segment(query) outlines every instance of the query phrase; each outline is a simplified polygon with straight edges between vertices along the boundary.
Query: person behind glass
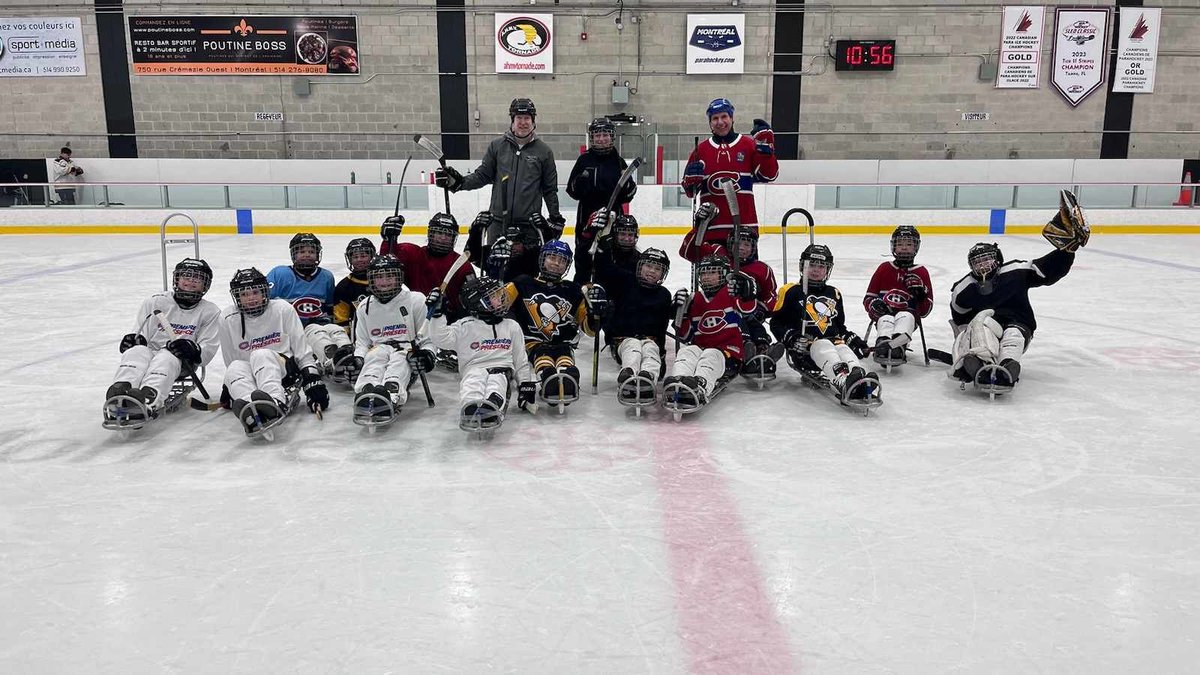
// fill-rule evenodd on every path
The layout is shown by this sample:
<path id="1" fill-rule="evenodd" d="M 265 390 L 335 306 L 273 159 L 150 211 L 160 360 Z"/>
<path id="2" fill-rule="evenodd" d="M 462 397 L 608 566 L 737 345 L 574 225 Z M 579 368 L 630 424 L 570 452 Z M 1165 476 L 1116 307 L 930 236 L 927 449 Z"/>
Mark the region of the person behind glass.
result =
<path id="1" fill-rule="evenodd" d="M 609 119 L 600 116 L 588 124 L 588 148 L 576 161 L 567 182 L 566 190 L 569 196 L 578 201 L 575 232 L 576 250 L 576 265 L 575 282 L 586 283 L 590 280 L 593 264 L 590 249 L 595 232 L 586 228 L 593 214 L 606 206 L 627 163 L 614 148 L 615 127 Z M 638 186 L 632 179 L 624 185 L 618 195 L 615 210 L 632 200 Z M 608 224 L 606 219 L 597 225 L 602 228 Z"/>
<path id="2" fill-rule="evenodd" d="M 68 147 L 62 147 L 58 158 L 54 160 L 53 173 L 53 180 L 59 203 L 65 205 L 76 205 L 76 187 L 67 187 L 79 182 L 79 177 L 83 175 L 84 170 L 72 162 L 72 150 Z"/>
<path id="3" fill-rule="evenodd" d="M 451 166 L 435 170 L 435 184 L 452 192 L 478 189 L 486 185 L 493 185 L 488 211 L 490 218 L 476 218 L 471 229 L 485 229 L 487 249 L 513 225 L 528 225 L 540 231 L 542 241 L 558 239 L 566 222 L 560 211 L 554 152 L 535 133 L 537 112 L 533 101 L 527 98 L 514 98 L 509 106 L 510 128 L 504 135 L 491 142 L 478 169 L 465 176 Z M 541 213 L 544 201 L 549 215 L 548 220 Z M 486 251 L 480 260 L 488 259 Z"/>

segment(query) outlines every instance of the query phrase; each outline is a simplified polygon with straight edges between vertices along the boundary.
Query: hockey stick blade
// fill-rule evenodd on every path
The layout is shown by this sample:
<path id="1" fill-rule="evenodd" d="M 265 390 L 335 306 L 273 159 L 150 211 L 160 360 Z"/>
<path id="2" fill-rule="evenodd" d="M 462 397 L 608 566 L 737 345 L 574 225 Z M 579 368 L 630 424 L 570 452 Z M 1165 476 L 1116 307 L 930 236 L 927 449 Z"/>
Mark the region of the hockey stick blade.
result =
<path id="1" fill-rule="evenodd" d="M 413 139 L 416 144 L 431 154 L 439 163 L 444 168 L 446 167 L 445 156 L 441 148 L 436 145 L 431 139 L 420 134 L 416 134 Z"/>
<path id="2" fill-rule="evenodd" d="M 729 179 L 722 182 L 722 189 L 732 217 L 737 221 L 740 219 L 740 212 L 737 197 L 737 184 L 733 179 Z M 741 225 L 739 220 L 735 225 Z"/>
<path id="3" fill-rule="evenodd" d="M 928 356 L 931 361 L 936 361 L 948 365 L 953 365 L 953 358 L 950 353 L 939 349 L 930 348 L 927 351 Z"/>

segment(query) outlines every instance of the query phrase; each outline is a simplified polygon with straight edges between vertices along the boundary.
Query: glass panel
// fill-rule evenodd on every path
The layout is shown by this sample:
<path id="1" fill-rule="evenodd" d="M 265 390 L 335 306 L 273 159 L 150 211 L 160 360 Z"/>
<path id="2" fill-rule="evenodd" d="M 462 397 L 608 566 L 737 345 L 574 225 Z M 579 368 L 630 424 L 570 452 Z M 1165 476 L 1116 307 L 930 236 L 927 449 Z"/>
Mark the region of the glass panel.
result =
<path id="1" fill-rule="evenodd" d="M 1012 196 L 1013 188 L 1009 186 L 969 186 L 965 185 L 958 188 L 957 206 L 964 209 L 995 208 L 1010 208 L 1012 204 Z"/>
<path id="2" fill-rule="evenodd" d="M 833 186 L 815 186 L 815 208 L 820 209 L 832 209 L 836 208 L 837 187 Z"/>
<path id="3" fill-rule="evenodd" d="M 899 186 L 896 201 L 897 208 L 925 208 L 944 209 L 953 208 L 953 186 Z"/>
<path id="4" fill-rule="evenodd" d="M 1179 199 L 1180 189 L 1175 186 L 1168 186 L 1157 185 L 1153 186 L 1140 186 L 1138 190 L 1138 200 L 1137 207 L 1142 208 L 1158 208 L 1174 206 Z"/>
<path id="5" fill-rule="evenodd" d="M 341 186 L 290 186 L 293 198 L 290 202 L 295 208 L 308 209 L 341 209 L 346 207 L 346 190 Z"/>
<path id="6" fill-rule="evenodd" d="M 1057 208 L 1059 204 L 1059 192 L 1063 189 L 1071 189 L 1072 186 L 1066 185 L 1060 187 L 1040 185 L 1019 185 L 1017 192 L 1016 208 Z"/>
<path id="7" fill-rule="evenodd" d="M 285 188 L 281 186 L 248 186 L 230 185 L 229 190 L 230 205 L 234 208 L 285 208 Z"/>
<path id="8" fill-rule="evenodd" d="M 672 208 L 691 209 L 692 205 L 692 201 L 678 185 L 664 185 L 662 192 L 662 202 L 663 208 Z"/>
<path id="9" fill-rule="evenodd" d="M 881 208 L 891 208 L 894 195 L 894 187 L 864 186 L 840 186 L 840 192 L 838 208 L 845 209 L 866 209 Z"/>
<path id="10" fill-rule="evenodd" d="M 221 209 L 226 208 L 225 193 L 224 186 L 208 185 L 168 185 L 168 207 L 175 208 L 181 207 L 198 208 L 216 208 Z"/>
<path id="11" fill-rule="evenodd" d="M 1115 208 L 1130 208 L 1133 197 L 1133 186 L 1107 185 L 1103 186 L 1080 186 L 1077 196 L 1081 205 L 1085 205 L 1089 208 L 1100 208 L 1104 207 Z"/>
<path id="12" fill-rule="evenodd" d="M 160 186 L 126 186 L 110 185 L 108 188 L 109 206 L 148 207 L 163 208 Z"/>

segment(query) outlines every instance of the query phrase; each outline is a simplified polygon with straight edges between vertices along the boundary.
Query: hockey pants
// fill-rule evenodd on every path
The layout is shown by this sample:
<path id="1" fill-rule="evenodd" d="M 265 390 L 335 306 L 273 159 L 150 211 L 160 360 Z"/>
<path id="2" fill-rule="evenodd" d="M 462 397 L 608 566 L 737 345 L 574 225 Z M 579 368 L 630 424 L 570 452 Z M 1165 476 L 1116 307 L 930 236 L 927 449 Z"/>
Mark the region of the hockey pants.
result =
<path id="1" fill-rule="evenodd" d="M 412 373 L 406 352 L 385 344 L 379 344 L 371 348 L 364 359 L 364 364 L 355 384 L 355 391 L 360 393 L 367 384 L 378 385 L 394 382 L 399 383 L 399 392 L 393 396 L 396 404 L 403 405 L 407 400 L 407 389 Z"/>
<path id="2" fill-rule="evenodd" d="M 282 382 L 285 374 L 285 356 L 268 349 L 259 349 L 251 352 L 249 361 L 233 361 L 227 367 L 224 381 L 224 385 L 233 400 L 249 400 L 252 392 L 256 390 L 262 390 L 280 403 L 286 402 L 287 398 Z"/>
<path id="3" fill-rule="evenodd" d="M 327 349 L 331 347 L 335 348 L 351 344 L 351 339 L 343 327 L 332 324 L 310 324 L 304 328 L 306 339 L 323 370 L 328 370 L 332 365 L 332 356 L 326 354 Z"/>
<path id="4" fill-rule="evenodd" d="M 502 368 L 490 368 L 477 366 L 470 368 L 463 373 L 460 385 L 460 409 L 469 404 L 479 404 L 495 393 L 507 402 L 508 397 L 509 377 L 509 370 Z"/>
<path id="5" fill-rule="evenodd" d="M 182 368 L 180 360 L 165 348 L 155 351 L 144 345 L 136 345 L 124 352 L 113 382 L 129 382 L 134 388 L 151 387 L 158 393 L 157 398 L 152 402 L 153 406 L 161 406 L 171 387 L 179 376 Z"/>
<path id="6" fill-rule="evenodd" d="M 890 343 L 893 348 L 905 346 L 911 341 L 912 335 L 916 327 L 916 318 L 910 311 L 901 311 L 894 315 L 883 315 L 876 321 L 876 328 L 878 336 L 890 339 Z"/>
<path id="7" fill-rule="evenodd" d="M 718 381 L 726 373 L 726 358 L 722 351 L 710 348 L 703 348 L 693 345 L 687 345 L 681 347 L 677 352 L 672 367 L 671 376 L 678 377 L 692 376 L 704 378 L 706 394 L 711 395 L 715 388 Z"/>
<path id="8" fill-rule="evenodd" d="M 862 365 L 850 347 L 840 342 L 835 343 L 828 339 L 818 339 L 810 346 L 809 357 L 815 366 L 831 381 L 840 383 L 839 374 L 844 377 L 845 373 L 839 373 L 835 370 L 835 366 L 841 363 L 845 363 L 848 370 Z"/>
<path id="9" fill-rule="evenodd" d="M 633 338 L 623 338 L 616 347 L 617 362 L 624 368 L 630 368 L 635 374 L 644 371 L 650 372 L 652 378 L 657 379 L 661 371 L 662 357 L 658 344 L 653 339 Z"/>

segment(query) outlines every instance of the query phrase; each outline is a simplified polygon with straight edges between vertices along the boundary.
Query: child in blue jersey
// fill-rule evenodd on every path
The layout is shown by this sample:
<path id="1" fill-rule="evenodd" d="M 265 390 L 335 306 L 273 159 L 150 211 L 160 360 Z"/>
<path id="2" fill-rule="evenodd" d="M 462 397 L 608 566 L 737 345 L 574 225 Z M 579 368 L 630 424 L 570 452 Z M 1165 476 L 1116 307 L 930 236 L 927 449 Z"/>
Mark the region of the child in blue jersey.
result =
<path id="1" fill-rule="evenodd" d="M 333 322 L 332 310 L 335 300 L 335 283 L 333 273 L 319 266 L 322 250 L 321 242 L 314 234 L 301 232 L 295 235 L 290 242 L 291 266 L 277 266 L 268 273 L 267 278 L 270 284 L 270 297 L 289 301 L 295 309 L 305 330 L 305 336 L 324 372 L 338 376 L 335 365 L 353 356 L 353 347 L 347 331 Z"/>

